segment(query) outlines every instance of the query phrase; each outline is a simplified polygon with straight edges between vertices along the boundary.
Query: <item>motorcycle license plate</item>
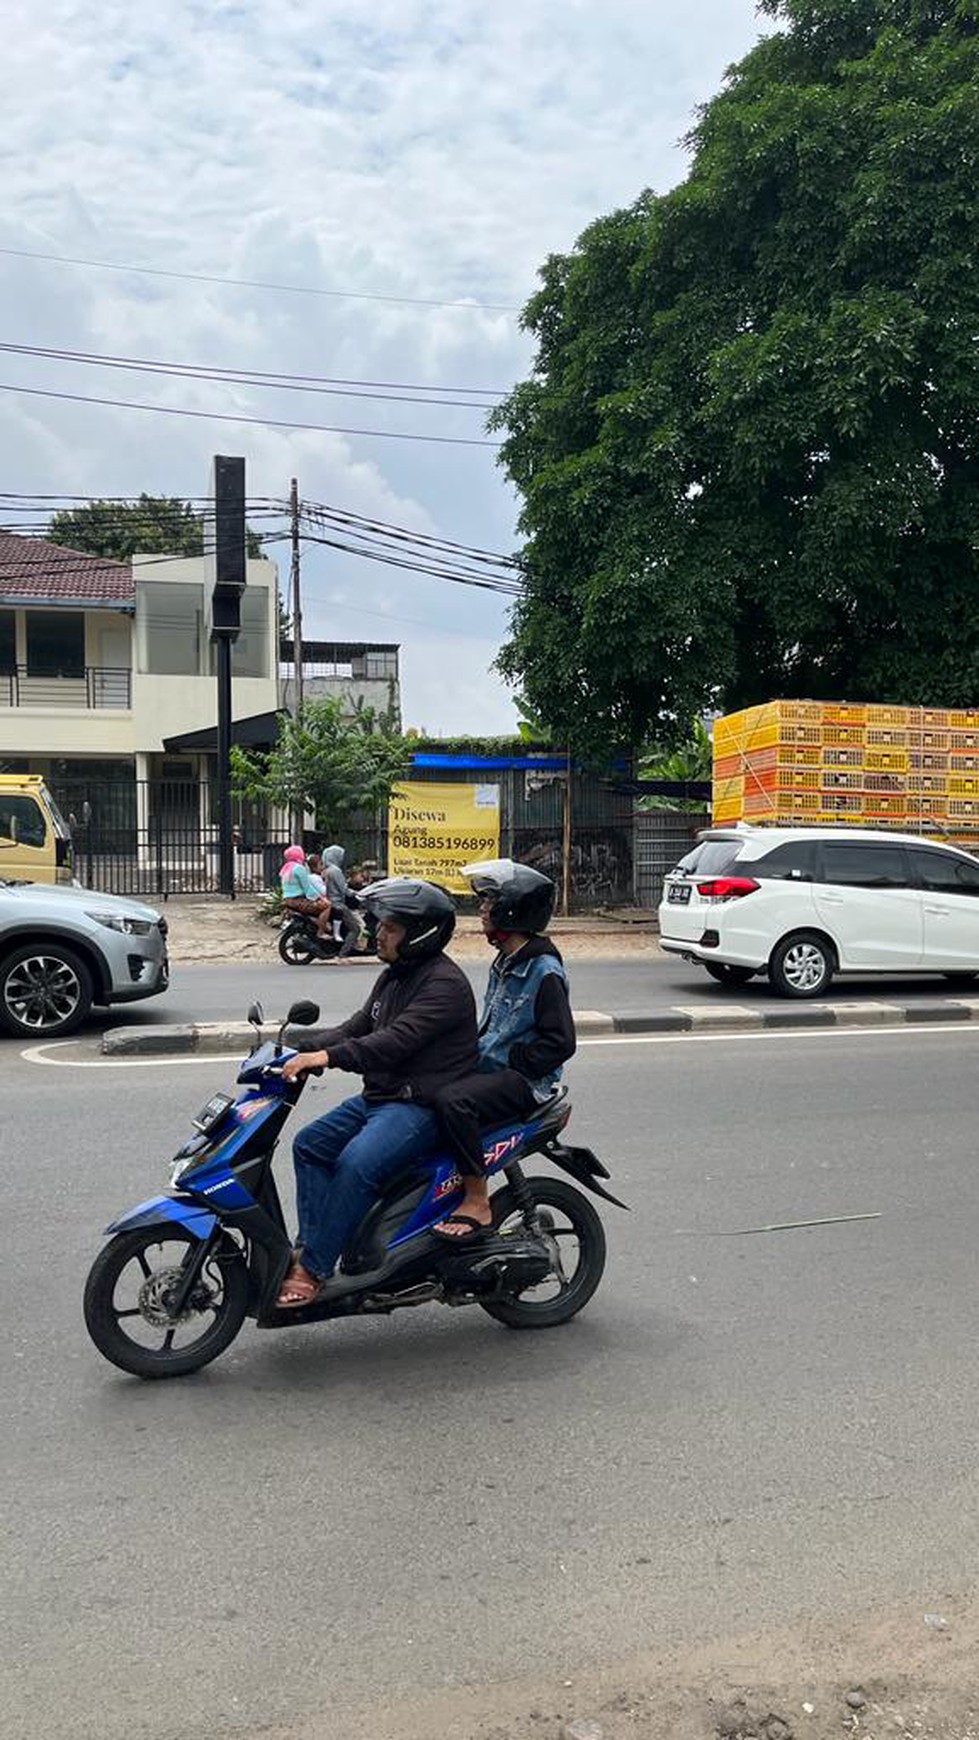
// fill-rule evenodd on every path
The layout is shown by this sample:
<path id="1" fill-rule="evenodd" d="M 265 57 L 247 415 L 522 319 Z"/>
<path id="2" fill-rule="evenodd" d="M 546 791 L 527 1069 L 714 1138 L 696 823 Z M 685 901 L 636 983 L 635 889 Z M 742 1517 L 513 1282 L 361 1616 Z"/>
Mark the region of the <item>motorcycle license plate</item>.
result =
<path id="1" fill-rule="evenodd" d="M 217 1125 L 226 1112 L 234 1103 L 234 1098 L 222 1093 L 216 1093 L 206 1104 L 198 1115 L 192 1121 L 193 1127 L 201 1133 L 206 1134 Z"/>
<path id="2" fill-rule="evenodd" d="M 673 883 L 668 886 L 667 897 L 668 903 L 681 904 L 690 903 L 691 891 L 689 884 L 681 883 Z"/>

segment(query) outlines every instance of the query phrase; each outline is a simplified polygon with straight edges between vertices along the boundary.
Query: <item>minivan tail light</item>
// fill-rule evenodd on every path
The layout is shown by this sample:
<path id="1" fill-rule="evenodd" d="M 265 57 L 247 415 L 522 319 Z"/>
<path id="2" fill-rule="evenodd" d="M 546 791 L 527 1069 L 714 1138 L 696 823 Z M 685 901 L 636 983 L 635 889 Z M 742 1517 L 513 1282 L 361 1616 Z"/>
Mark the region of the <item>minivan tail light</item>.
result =
<path id="1" fill-rule="evenodd" d="M 718 901 L 725 901 L 740 898 L 758 889 L 760 885 L 757 881 L 749 877 L 735 876 L 724 876 L 697 883 L 698 894 L 703 898 Z"/>

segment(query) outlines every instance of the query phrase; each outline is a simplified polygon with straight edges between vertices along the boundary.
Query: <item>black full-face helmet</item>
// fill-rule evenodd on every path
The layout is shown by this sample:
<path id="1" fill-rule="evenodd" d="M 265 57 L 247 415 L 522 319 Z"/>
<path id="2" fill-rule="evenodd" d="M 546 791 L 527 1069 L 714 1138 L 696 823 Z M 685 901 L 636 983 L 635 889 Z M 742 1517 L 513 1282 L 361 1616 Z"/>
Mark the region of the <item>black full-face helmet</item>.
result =
<path id="1" fill-rule="evenodd" d="M 454 932 L 456 915 L 453 901 L 445 891 L 431 882 L 409 877 L 390 877 L 369 885 L 359 894 L 360 904 L 370 911 L 378 922 L 386 918 L 405 926 L 406 934 L 398 948 L 398 959 L 403 962 L 414 962 L 439 953 L 446 945 Z"/>
<path id="2" fill-rule="evenodd" d="M 470 864 L 464 867 L 462 873 L 470 882 L 476 894 L 489 899 L 489 917 L 495 932 L 534 935 L 545 930 L 552 914 L 555 897 L 555 886 L 551 879 L 529 866 L 509 859 L 499 859 Z"/>

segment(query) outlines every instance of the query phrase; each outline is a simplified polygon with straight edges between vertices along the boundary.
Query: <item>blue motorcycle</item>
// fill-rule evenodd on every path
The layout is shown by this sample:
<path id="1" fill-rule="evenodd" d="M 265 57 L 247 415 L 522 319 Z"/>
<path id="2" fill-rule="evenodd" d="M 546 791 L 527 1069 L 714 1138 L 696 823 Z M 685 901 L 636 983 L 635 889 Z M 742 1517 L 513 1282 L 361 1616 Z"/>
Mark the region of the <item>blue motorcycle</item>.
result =
<path id="1" fill-rule="evenodd" d="M 257 1003 L 247 1012 L 257 1039 L 238 1073 L 238 1097 L 215 1093 L 193 1121 L 193 1134 L 171 1161 L 171 1189 L 129 1210 L 106 1229 L 110 1237 L 90 1271 L 83 1299 L 88 1333 L 107 1361 L 143 1379 L 187 1375 L 214 1360 L 232 1343 L 248 1315 L 263 1329 L 292 1327 L 344 1316 L 382 1314 L 431 1302 L 455 1306 L 475 1304 L 509 1328 L 544 1328 L 567 1322 L 592 1298 L 604 1271 L 606 1247 L 602 1222 L 589 1200 L 562 1178 L 524 1175 L 522 1161 L 538 1152 L 587 1189 L 625 1208 L 601 1183 L 610 1173 L 590 1151 L 558 1140 L 572 1109 L 562 1087 L 526 1123 L 493 1130 L 485 1139 L 486 1173 L 506 1180 L 491 1197 L 492 1228 L 456 1248 L 431 1230 L 458 1205 L 463 1191 L 454 1160 L 438 1153 L 395 1177 L 364 1219 L 334 1276 L 314 1303 L 296 1310 L 278 1311 L 275 1303 L 293 1254 L 271 1166 L 278 1137 L 311 1072 L 286 1082 L 282 1065 L 296 1052 L 282 1043 L 287 1026 L 314 1026 L 320 1017 L 315 1003 L 294 1003 L 274 1042 L 263 1040 L 264 1015 Z"/>

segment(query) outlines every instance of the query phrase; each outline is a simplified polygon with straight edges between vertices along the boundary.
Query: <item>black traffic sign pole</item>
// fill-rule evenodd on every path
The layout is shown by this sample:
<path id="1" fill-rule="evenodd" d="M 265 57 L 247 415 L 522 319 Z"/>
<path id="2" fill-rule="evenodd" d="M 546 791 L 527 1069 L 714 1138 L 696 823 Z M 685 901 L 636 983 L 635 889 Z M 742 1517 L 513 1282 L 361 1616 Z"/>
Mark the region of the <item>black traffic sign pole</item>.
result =
<path id="1" fill-rule="evenodd" d="M 246 583 L 245 462 L 243 458 L 215 456 L 212 470 L 214 510 L 212 555 L 214 570 L 211 637 L 216 649 L 217 703 L 217 761 L 219 829 L 219 887 L 222 894 L 235 898 L 234 852 L 231 793 L 230 758 L 232 718 L 231 649 L 239 634 L 241 597 Z"/>

